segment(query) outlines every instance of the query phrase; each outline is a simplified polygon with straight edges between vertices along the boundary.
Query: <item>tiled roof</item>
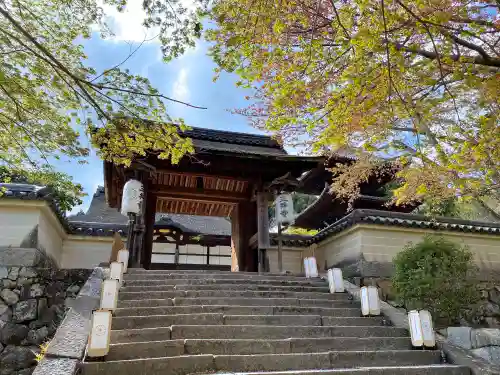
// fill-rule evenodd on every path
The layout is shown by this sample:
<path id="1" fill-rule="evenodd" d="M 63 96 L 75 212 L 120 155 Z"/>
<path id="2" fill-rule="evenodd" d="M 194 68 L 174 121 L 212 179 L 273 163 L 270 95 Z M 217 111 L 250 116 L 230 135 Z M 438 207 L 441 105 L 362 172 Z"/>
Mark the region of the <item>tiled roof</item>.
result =
<path id="1" fill-rule="evenodd" d="M 356 224 L 373 224 L 413 228 L 418 228 L 447 231 L 451 231 L 500 235 L 500 223 L 472 221 L 445 217 L 439 217 L 433 218 L 421 215 L 417 215 L 397 212 L 358 209 L 353 211 L 349 214 L 321 231 L 313 237 L 312 242 L 319 242 L 331 235 L 342 231 Z"/>
<path id="2" fill-rule="evenodd" d="M 16 183 L 0 183 L 0 198 L 9 199 L 38 200 L 42 200 L 46 201 L 65 229 L 68 229 L 68 225 L 65 212 L 62 211 L 57 200 L 53 197 L 51 188 L 32 184 Z"/>
<path id="3" fill-rule="evenodd" d="M 191 130 L 187 130 L 181 133 L 189 138 L 210 141 L 244 145 L 257 146 L 271 148 L 282 149 L 282 148 L 277 141 L 269 136 L 236 132 L 194 127 L 192 127 Z"/>
<path id="4" fill-rule="evenodd" d="M 128 219 L 115 209 L 109 207 L 105 201 L 104 187 L 98 187 L 94 195 L 87 213 L 74 215 L 68 218 L 71 226 L 76 233 L 80 234 L 100 236 L 103 235 L 112 235 L 113 229 L 126 233 Z M 155 225 L 167 225 L 174 226 L 187 233 L 192 233 L 210 235 L 223 235 L 230 236 L 231 232 L 231 224 L 227 219 L 220 217 L 212 217 L 170 214 L 157 214 Z"/>
<path id="5" fill-rule="evenodd" d="M 193 144 L 197 152 L 209 151 L 214 152 L 212 151 L 227 152 L 241 154 L 264 155 L 285 155 L 286 153 L 283 149 L 279 148 L 259 146 L 231 143 L 220 142 L 204 140 L 192 139 Z"/>

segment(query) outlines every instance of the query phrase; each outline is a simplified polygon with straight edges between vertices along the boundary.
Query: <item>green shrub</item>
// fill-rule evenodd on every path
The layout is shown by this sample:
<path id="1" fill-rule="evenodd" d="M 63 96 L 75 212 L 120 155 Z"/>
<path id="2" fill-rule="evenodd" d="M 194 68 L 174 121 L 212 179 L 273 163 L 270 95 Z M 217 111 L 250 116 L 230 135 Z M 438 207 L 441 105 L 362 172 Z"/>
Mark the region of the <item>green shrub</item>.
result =
<path id="1" fill-rule="evenodd" d="M 395 273 L 393 277 L 393 286 L 398 298 L 403 301 L 407 309 L 428 309 L 431 313 L 436 325 L 450 325 L 457 324 L 470 308 L 479 298 L 479 294 L 473 279 L 476 271 L 471 254 L 467 247 L 463 247 L 440 236 L 427 236 L 420 242 L 416 244 L 409 243 L 394 259 Z"/>

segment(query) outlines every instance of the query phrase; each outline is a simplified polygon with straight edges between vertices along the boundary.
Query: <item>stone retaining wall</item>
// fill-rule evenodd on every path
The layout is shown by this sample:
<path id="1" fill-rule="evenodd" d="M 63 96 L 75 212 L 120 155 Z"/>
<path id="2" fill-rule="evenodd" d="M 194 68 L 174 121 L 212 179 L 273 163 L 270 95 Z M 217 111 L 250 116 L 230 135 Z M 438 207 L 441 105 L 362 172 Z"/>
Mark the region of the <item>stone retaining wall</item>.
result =
<path id="1" fill-rule="evenodd" d="M 50 340 L 66 313 L 67 304 L 76 297 L 82 286 L 90 275 L 91 270 L 81 270 L 77 269 L 67 270 L 40 269 L 32 267 L 12 267 L 0 266 L 0 375 L 30 375 L 36 365 L 35 356 L 41 344 Z"/>
<path id="2" fill-rule="evenodd" d="M 464 320 L 463 325 L 471 325 L 478 328 L 500 328 L 500 282 L 496 281 L 486 282 L 478 281 L 477 286 L 480 291 L 481 299 L 476 306 L 471 306 L 473 313 L 470 321 L 466 322 Z M 390 278 L 375 278 L 354 278 L 350 279 L 358 286 L 368 286 L 372 285 L 378 287 L 380 298 L 396 308 L 404 308 L 403 303 L 398 301 L 393 290 Z"/>

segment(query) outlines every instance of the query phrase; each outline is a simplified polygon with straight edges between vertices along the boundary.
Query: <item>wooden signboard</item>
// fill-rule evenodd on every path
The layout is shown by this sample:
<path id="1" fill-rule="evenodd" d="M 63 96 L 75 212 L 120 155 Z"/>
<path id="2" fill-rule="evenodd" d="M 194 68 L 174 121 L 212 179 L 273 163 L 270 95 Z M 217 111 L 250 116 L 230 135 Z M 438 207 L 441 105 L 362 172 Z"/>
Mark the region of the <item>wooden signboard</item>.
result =
<path id="1" fill-rule="evenodd" d="M 98 310 L 93 312 L 91 324 L 91 332 L 88 341 L 88 345 L 87 356 L 92 357 L 103 357 L 109 353 L 110 340 L 111 326 L 112 316 L 110 311 Z"/>

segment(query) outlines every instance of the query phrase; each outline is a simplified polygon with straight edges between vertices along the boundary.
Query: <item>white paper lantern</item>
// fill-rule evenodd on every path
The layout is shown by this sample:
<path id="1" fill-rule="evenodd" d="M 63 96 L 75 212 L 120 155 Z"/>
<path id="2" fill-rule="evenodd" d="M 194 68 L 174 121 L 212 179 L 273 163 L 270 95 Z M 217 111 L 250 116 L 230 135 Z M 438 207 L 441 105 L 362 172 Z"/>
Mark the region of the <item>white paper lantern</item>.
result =
<path id="1" fill-rule="evenodd" d="M 109 278 L 112 279 L 118 280 L 121 287 L 123 275 L 123 263 L 119 262 L 112 262 L 110 265 L 110 274 Z"/>
<path id="2" fill-rule="evenodd" d="M 310 276 L 309 262 L 309 258 L 305 257 L 303 261 L 304 265 L 304 269 L 306 278 L 309 278 Z"/>
<path id="3" fill-rule="evenodd" d="M 420 322 L 421 322 L 423 338 L 424 342 L 424 346 L 429 347 L 435 347 L 436 345 L 435 335 L 433 326 L 432 319 L 430 312 L 426 310 L 422 310 L 419 312 Z"/>
<path id="4" fill-rule="evenodd" d="M 420 317 L 418 311 L 414 310 L 413 310 L 408 313 L 408 320 L 410 328 L 411 340 L 412 345 L 415 347 L 422 347 L 423 345 L 423 339 L 422 328 L 420 322 Z"/>
<path id="5" fill-rule="evenodd" d="M 380 302 L 377 288 L 373 286 L 365 286 L 360 289 L 361 308 L 363 316 L 377 316 L 381 314 Z"/>
<path id="6" fill-rule="evenodd" d="M 344 286 L 343 277 L 341 269 L 338 268 L 328 269 L 328 279 L 329 283 L 330 293 L 342 293 L 345 291 Z"/>
<path id="7" fill-rule="evenodd" d="M 315 257 L 310 257 L 308 258 L 309 264 L 309 268 L 310 276 L 311 278 L 315 278 L 318 277 L 318 271 L 316 259 Z"/>
<path id="8" fill-rule="evenodd" d="M 112 316 L 111 312 L 106 310 L 98 310 L 93 312 L 91 327 L 91 330 L 88 341 L 88 346 L 87 355 L 90 357 L 102 357 L 108 354 L 109 351 L 110 341 L 111 324 Z"/>
<path id="9" fill-rule="evenodd" d="M 283 224 L 291 224 L 294 220 L 294 215 L 293 200 L 291 194 L 279 194 L 276 199 L 276 219 L 278 223 Z"/>
<path id="10" fill-rule="evenodd" d="M 121 213 L 126 216 L 130 213 L 139 214 L 141 210 L 141 203 L 143 199 L 143 187 L 142 183 L 136 180 L 130 180 L 125 183 L 123 190 L 121 209 Z"/>
<path id="11" fill-rule="evenodd" d="M 335 293 L 335 287 L 333 279 L 333 269 L 328 269 L 327 273 L 327 277 L 329 286 L 330 293 Z"/>
<path id="12" fill-rule="evenodd" d="M 103 280 L 101 294 L 101 304 L 100 306 L 101 310 L 108 310 L 112 311 L 116 309 L 117 305 L 118 295 L 120 285 L 118 280 L 114 279 Z"/>
<path id="13" fill-rule="evenodd" d="M 413 310 L 408 313 L 408 319 L 410 328 L 411 340 L 413 347 L 420 347 L 424 346 L 427 347 L 432 348 L 436 346 L 435 334 L 434 332 L 431 314 L 426 310 L 421 310 L 420 312 Z"/>
<path id="14" fill-rule="evenodd" d="M 123 249 L 119 251 L 118 250 L 117 261 L 123 263 L 123 273 L 126 273 L 128 269 L 129 251 L 125 249 Z"/>

